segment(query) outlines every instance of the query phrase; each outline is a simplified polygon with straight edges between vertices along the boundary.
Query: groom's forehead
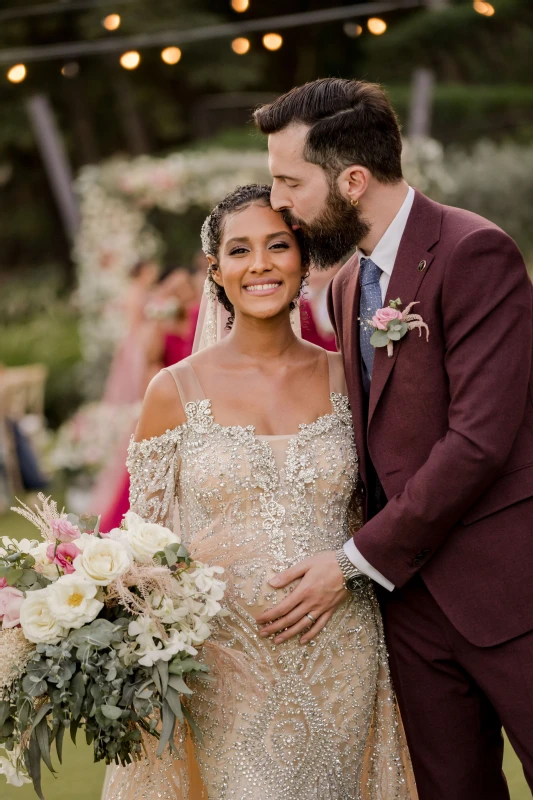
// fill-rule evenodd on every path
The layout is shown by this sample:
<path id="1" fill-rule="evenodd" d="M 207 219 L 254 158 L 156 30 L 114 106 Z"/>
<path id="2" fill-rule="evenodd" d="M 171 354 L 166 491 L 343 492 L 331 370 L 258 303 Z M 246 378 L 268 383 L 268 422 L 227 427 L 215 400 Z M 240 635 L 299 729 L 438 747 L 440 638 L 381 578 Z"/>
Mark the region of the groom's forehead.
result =
<path id="1" fill-rule="evenodd" d="M 290 165 L 295 166 L 307 163 L 304 158 L 304 148 L 308 130 L 308 126 L 300 124 L 295 124 L 289 126 L 278 132 L 269 135 L 268 139 L 269 157 L 269 162 L 271 169 L 273 175 L 280 172 L 285 173 Z"/>

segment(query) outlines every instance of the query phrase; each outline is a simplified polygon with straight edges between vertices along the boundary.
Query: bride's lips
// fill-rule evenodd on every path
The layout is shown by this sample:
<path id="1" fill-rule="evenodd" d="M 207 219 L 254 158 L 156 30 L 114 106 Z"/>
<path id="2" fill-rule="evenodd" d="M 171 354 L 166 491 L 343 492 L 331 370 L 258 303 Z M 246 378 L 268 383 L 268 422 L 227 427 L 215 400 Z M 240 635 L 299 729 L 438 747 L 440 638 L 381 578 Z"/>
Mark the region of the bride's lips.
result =
<path id="1" fill-rule="evenodd" d="M 267 296 L 275 293 L 281 287 L 282 283 L 277 281 L 266 281 L 261 284 L 251 284 L 243 287 L 246 292 L 251 295 L 258 296 Z"/>

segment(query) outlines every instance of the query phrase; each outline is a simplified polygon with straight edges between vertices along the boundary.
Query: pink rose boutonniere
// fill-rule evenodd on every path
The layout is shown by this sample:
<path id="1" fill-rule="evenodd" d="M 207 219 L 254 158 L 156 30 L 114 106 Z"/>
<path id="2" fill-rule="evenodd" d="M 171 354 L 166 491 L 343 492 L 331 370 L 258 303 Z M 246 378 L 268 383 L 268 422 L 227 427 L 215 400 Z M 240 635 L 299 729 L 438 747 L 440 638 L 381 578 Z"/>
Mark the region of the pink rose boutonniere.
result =
<path id="1" fill-rule="evenodd" d="M 377 310 L 371 321 L 374 331 L 370 339 L 370 344 L 375 347 L 387 347 L 387 355 L 392 358 L 394 343 L 405 336 L 408 331 L 418 329 L 420 337 L 424 328 L 427 342 L 429 338 L 429 328 L 420 315 L 410 313 L 412 308 L 418 301 L 410 303 L 402 313 L 397 307 L 402 305 L 402 301 L 398 298 L 389 302 L 389 306 Z"/>

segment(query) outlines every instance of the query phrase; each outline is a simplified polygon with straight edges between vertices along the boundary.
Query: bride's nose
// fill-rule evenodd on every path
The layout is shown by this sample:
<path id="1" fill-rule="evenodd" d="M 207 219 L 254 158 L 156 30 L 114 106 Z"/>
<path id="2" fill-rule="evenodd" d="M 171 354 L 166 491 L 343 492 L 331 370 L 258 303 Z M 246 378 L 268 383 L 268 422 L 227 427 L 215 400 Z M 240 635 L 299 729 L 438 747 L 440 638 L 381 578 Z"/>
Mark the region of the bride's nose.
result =
<path id="1" fill-rule="evenodd" d="M 269 251 L 263 247 L 257 249 L 254 253 L 254 257 L 253 262 L 249 269 L 252 272 L 261 273 L 270 270 L 272 267 L 269 256 Z"/>

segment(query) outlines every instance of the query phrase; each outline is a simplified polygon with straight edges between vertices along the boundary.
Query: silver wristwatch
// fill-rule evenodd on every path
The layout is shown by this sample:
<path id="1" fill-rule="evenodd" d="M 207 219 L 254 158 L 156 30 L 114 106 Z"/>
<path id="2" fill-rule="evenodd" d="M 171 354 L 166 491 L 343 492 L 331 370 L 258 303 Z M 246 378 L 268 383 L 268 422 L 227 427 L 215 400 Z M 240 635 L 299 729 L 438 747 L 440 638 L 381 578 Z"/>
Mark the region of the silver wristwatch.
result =
<path id="1" fill-rule="evenodd" d="M 356 592 L 368 581 L 368 577 L 351 562 L 342 548 L 336 551 L 336 557 L 344 578 L 344 588 L 351 592 Z"/>

